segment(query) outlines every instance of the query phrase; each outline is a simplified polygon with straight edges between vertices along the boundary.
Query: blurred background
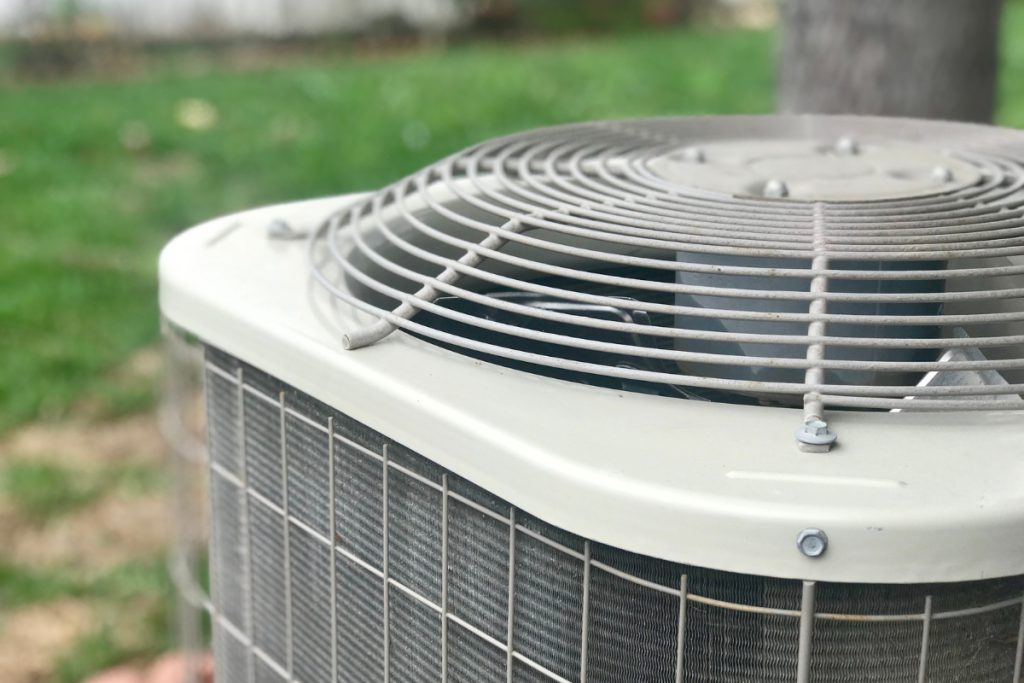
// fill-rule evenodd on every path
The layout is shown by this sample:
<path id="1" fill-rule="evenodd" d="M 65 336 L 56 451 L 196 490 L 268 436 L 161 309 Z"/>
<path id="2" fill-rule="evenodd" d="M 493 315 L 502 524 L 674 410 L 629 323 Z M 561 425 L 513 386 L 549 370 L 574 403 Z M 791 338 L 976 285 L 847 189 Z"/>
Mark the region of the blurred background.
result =
<path id="1" fill-rule="evenodd" d="M 157 680 L 161 654 L 176 648 L 175 605 L 165 557 L 171 533 L 168 479 L 155 411 L 161 365 L 155 262 L 160 246 L 179 230 L 215 215 L 273 202 L 375 188 L 484 138 L 540 125 L 613 117 L 801 111 L 850 111 L 970 119 L 1024 127 L 1024 0 L 784 0 L 781 6 L 770 0 L 171 0 L 0 0 L 0 682 L 77 682 L 117 665 L 121 681 Z"/>

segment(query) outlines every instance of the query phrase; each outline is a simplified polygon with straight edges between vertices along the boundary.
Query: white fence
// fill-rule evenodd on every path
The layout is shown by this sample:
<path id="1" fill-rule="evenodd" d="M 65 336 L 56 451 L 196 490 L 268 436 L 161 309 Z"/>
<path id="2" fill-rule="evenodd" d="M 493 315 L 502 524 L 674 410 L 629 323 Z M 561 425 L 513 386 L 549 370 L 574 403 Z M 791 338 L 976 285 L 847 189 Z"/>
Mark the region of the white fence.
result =
<path id="1" fill-rule="evenodd" d="M 0 37 L 30 36 L 48 27 L 72 21 L 112 35 L 164 39 L 222 37 L 241 35 L 277 37 L 357 30 L 381 20 L 397 19 L 424 30 L 440 30 L 456 25 L 460 17 L 458 0 L 0 0 Z"/>

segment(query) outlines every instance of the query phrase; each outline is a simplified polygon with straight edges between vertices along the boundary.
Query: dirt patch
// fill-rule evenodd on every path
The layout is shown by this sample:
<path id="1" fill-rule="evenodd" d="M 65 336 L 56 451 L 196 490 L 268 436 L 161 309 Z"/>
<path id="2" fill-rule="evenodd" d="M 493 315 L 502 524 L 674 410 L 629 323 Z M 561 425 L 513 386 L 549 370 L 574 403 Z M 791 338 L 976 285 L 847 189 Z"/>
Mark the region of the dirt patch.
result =
<path id="1" fill-rule="evenodd" d="M 0 467 L 9 464 L 23 472 L 39 465 L 42 472 L 51 464 L 67 471 L 76 483 L 79 477 L 97 481 L 97 497 L 85 497 L 78 505 L 42 518 L 29 515 L 21 502 L 0 495 L 0 555 L 5 563 L 43 572 L 51 570 L 88 582 L 133 561 L 149 562 L 166 552 L 172 536 L 170 494 L 164 475 L 166 448 L 155 411 L 109 420 L 98 420 L 84 407 L 76 405 L 75 418 L 64 422 L 39 422 L 26 425 L 0 437 Z M 55 666 L 103 625 L 127 652 L 149 652 L 163 640 L 153 616 L 165 608 L 163 591 L 156 588 L 128 599 L 92 598 L 87 602 L 70 598 L 26 605 L 0 614 L 0 680 L 4 683 L 42 683 L 50 680 Z M 162 365 L 160 349 L 151 348 L 141 351 L 111 373 L 111 379 L 126 386 L 155 382 Z M 32 479 L 21 479 L 19 486 L 31 485 Z"/>
<path id="2" fill-rule="evenodd" d="M 0 460 L 13 457 L 47 459 L 63 465 L 75 467 L 110 464 L 121 462 L 135 462 L 160 465 L 165 448 L 155 413 L 146 413 L 107 423 L 93 423 L 82 420 L 57 423 L 34 423 L 14 431 L 10 436 L 0 442 Z"/>
<path id="3" fill-rule="evenodd" d="M 170 537 L 170 505 L 165 490 L 134 491 L 117 488 L 101 498 L 72 513 L 53 518 L 41 525 L 23 517 L 11 502 L 0 499 L 0 537 L 7 539 L 1 552 L 6 560 L 27 566 L 46 566 L 67 565 L 91 569 L 105 569 L 135 558 L 151 556 L 166 547 Z M 126 464 L 139 465 L 156 470 L 163 469 L 165 448 L 155 414 L 147 413 L 105 423 L 81 421 L 29 424 L 0 442 L 0 461 L 13 458 L 43 461 L 81 472 L 93 471 Z M 137 363 L 146 366 L 144 358 Z"/>
<path id="4" fill-rule="evenodd" d="M 69 420 L 89 424 L 107 424 L 124 415 L 138 413 L 151 407 L 160 382 L 164 356 L 160 347 L 146 347 L 136 352 L 126 361 L 106 374 L 106 378 L 113 387 L 118 387 L 110 394 L 109 389 L 98 393 L 86 392 L 72 407 Z M 109 270 L 117 267 L 115 262 L 128 263 L 126 259 L 114 254 L 99 257 L 101 261 L 105 259 L 112 260 L 103 268 Z M 128 398 L 129 405 L 117 406 Z M 134 400 L 139 403 L 131 405 Z"/>
<path id="5" fill-rule="evenodd" d="M 92 610 L 83 602 L 70 599 L 33 605 L 11 612 L 0 619 L 0 679 L 6 683 L 40 683 L 47 679 L 55 661 L 91 629 L 93 624 Z"/>
<path id="6" fill-rule="evenodd" d="M 99 673 L 82 683 L 180 683 L 193 680 L 203 683 L 213 683 L 213 667 L 212 656 L 204 653 L 172 652 L 164 655 L 155 661 L 144 672 L 140 667 L 122 666 Z"/>
<path id="7" fill-rule="evenodd" d="M 0 536 L 8 540 L 1 551 L 6 560 L 29 566 L 69 565 L 91 569 L 104 569 L 132 559 L 149 556 L 165 548 L 170 536 L 169 502 L 165 491 L 126 491 L 118 488 L 71 514 L 59 516 L 40 525 L 23 518 L 9 501 L 0 500 Z M 59 423 L 37 422 L 15 430 L 0 441 L 0 463 L 7 459 L 32 460 L 50 463 L 79 472 L 92 472 L 124 465 L 138 465 L 155 470 L 164 469 L 166 448 L 154 410 L 116 420 L 97 422 L 84 417 Z M 119 382 L 155 382 L 162 366 L 162 355 L 158 347 L 140 350 L 111 374 Z"/>
<path id="8" fill-rule="evenodd" d="M 171 527 L 169 494 L 159 481 L 125 479 L 85 506 L 40 522 L 27 517 L 13 503 L 0 496 L 0 538 L 6 539 L 0 551 L 4 561 L 25 568 L 74 570 L 75 575 L 98 576 L 130 561 L 147 561 L 165 552 L 170 542 Z M 30 605 L 0 616 L 0 681 L 7 683 L 42 683 L 49 680 L 54 666 L 101 622 L 117 625 L 118 640 L 133 646 L 136 639 L 153 635 L 140 625 L 153 608 L 163 597 L 154 595 L 138 602 L 102 605 L 69 599 Z M 155 415 L 143 414 L 105 423 L 76 422 L 26 425 L 0 442 L 0 460 L 18 458 L 58 464 L 83 475 L 104 470 L 117 471 L 124 465 L 141 465 L 143 471 L 163 469 L 164 446 Z"/>
<path id="9" fill-rule="evenodd" d="M 163 368 L 164 358 L 163 351 L 158 347 L 147 347 L 136 352 L 124 363 L 114 370 L 114 377 L 120 381 L 131 382 L 138 382 L 145 381 L 156 382 Z"/>
<path id="10" fill-rule="evenodd" d="M 72 566 L 89 572 L 106 570 L 132 560 L 149 558 L 164 551 L 169 545 L 171 533 L 170 503 L 163 493 L 149 493 L 139 496 L 115 492 L 76 512 L 53 519 L 41 526 L 26 524 L 12 511 L 0 509 L 0 536 L 10 539 L 5 545 L 3 552 L 4 558 L 21 566 L 39 567 Z"/>

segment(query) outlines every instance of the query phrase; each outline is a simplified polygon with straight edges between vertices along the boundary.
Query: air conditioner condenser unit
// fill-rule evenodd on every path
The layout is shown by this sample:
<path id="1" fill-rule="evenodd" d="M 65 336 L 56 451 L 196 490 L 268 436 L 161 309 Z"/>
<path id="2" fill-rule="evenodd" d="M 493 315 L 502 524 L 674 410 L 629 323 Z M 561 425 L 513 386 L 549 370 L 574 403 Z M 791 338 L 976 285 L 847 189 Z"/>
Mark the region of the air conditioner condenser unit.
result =
<path id="1" fill-rule="evenodd" d="M 1024 133 L 991 127 L 883 118 L 762 116 L 608 121 L 531 131 L 478 144 L 376 192 L 257 209 L 208 222 L 179 235 L 160 256 L 161 308 L 170 330 L 197 338 L 204 354 L 210 521 L 210 611 L 217 682 L 725 681 L 1021 681 L 1024 639 Z"/>

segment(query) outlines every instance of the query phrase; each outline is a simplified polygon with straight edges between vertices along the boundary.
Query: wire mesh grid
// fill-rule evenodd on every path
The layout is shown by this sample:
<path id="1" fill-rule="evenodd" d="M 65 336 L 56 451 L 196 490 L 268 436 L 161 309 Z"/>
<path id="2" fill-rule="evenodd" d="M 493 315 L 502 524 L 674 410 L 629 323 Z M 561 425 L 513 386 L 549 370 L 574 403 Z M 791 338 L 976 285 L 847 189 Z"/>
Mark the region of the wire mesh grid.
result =
<path id="1" fill-rule="evenodd" d="M 351 349 L 375 342 L 398 327 L 467 353 L 631 382 L 655 383 L 803 402 L 811 415 L 826 406 L 899 410 L 963 410 L 1022 409 L 1015 397 L 1024 389 L 1024 185 L 1024 136 L 1018 132 L 963 124 L 821 117 L 726 117 L 581 124 L 529 132 L 480 144 L 429 167 L 330 217 L 310 242 L 313 275 L 334 295 L 378 320 L 347 335 Z M 907 198 L 875 201 L 797 201 L 709 192 L 670 182 L 656 172 L 655 163 L 689 146 L 721 140 L 832 140 L 851 133 L 875 143 L 913 141 L 970 167 L 978 179 L 960 188 Z M 1002 372 L 1008 383 L 919 383 L 922 374 L 966 372 Z M 976 356 L 944 358 L 942 352 L 979 349 Z M 584 313 L 583 306 L 619 312 L 611 317 Z M 888 180 L 920 172 L 896 169 Z"/>
<path id="2" fill-rule="evenodd" d="M 218 682 L 297 681 L 591 681 L 1020 681 L 1024 644 L 1023 577 L 958 584 L 890 586 L 804 582 L 737 574 L 681 565 L 617 550 L 552 527 L 263 373 L 209 348 L 206 368 L 212 519 L 210 567 L 211 600 L 185 572 L 176 572 L 185 595 L 211 614 Z M 261 467 L 279 478 L 254 476 Z"/>

